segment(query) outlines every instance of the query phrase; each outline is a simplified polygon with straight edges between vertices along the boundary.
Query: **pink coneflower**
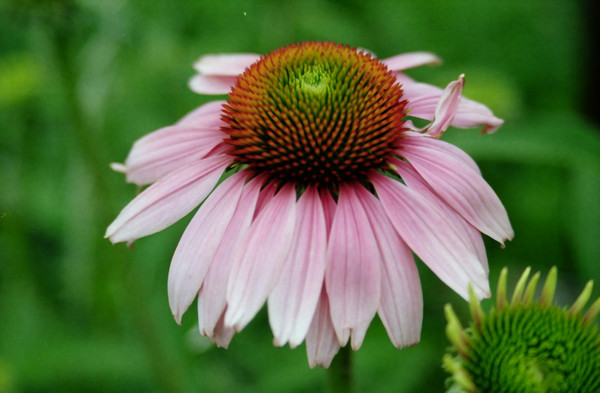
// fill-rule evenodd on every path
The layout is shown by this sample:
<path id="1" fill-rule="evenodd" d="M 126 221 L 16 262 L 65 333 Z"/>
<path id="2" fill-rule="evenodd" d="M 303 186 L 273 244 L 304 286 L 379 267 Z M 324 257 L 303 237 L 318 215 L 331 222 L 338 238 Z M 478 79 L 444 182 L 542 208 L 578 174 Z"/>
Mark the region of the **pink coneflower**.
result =
<path id="1" fill-rule="evenodd" d="M 228 99 L 203 105 L 172 126 L 155 131 L 136 142 L 123 165 L 114 163 L 113 168 L 126 173 L 127 181 L 140 185 L 154 183 L 135 198 L 106 230 L 111 242 L 130 242 L 166 228 L 202 204 L 182 236 L 171 263 L 168 282 L 169 304 L 178 323 L 197 296 L 200 332 L 221 347 L 227 347 L 234 333 L 244 328 L 266 302 L 275 345 L 295 347 L 305 340 L 310 365 L 328 366 L 338 350 L 350 340 L 353 350 L 360 347 L 373 316 L 378 313 L 393 344 L 399 348 L 419 342 L 422 317 L 422 293 L 412 251 L 453 290 L 467 299 L 469 283 L 479 298 L 489 296 L 488 268 L 481 232 L 502 243 L 514 236 L 506 212 L 496 194 L 483 179 L 475 162 L 461 150 L 438 139 L 449 126 L 463 127 L 483 125 L 485 132 L 494 132 L 502 123 L 486 106 L 461 97 L 463 75 L 443 89 L 416 82 L 398 71 L 425 64 L 439 63 L 439 59 L 430 53 L 409 53 L 380 61 L 365 51 L 331 43 L 308 42 L 283 48 L 264 56 L 249 54 L 203 56 L 195 66 L 199 73 L 190 82 L 191 89 L 202 94 L 228 94 Z M 429 120 L 427 127 L 417 129 L 407 116 Z"/>

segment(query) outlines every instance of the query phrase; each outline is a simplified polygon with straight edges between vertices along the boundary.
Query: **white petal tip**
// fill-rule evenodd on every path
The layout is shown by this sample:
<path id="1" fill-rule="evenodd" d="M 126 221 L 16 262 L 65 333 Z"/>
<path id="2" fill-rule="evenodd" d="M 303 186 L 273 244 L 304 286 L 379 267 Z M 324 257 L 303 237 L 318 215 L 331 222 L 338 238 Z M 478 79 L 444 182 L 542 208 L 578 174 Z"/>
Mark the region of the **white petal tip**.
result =
<path id="1" fill-rule="evenodd" d="M 419 344 L 420 340 L 420 338 L 416 338 L 418 339 L 411 339 L 400 342 L 393 343 L 394 346 L 398 349 L 403 349 L 415 346 Z"/>
<path id="2" fill-rule="evenodd" d="M 127 169 L 126 165 L 121 163 L 110 163 L 109 165 L 112 170 L 119 173 L 126 173 Z"/>
<path id="3" fill-rule="evenodd" d="M 113 238 L 113 237 L 115 230 L 111 225 L 107 228 L 105 233 L 104 236 L 105 240 L 107 238 L 114 244 L 116 243 Z"/>
<path id="4" fill-rule="evenodd" d="M 273 341 L 273 346 L 279 347 L 283 347 L 284 346 L 286 342 L 281 340 L 277 338 L 274 338 Z"/>
<path id="5" fill-rule="evenodd" d="M 182 315 L 177 314 L 173 314 L 173 317 L 175 321 L 178 325 L 181 325 L 182 323 Z"/>

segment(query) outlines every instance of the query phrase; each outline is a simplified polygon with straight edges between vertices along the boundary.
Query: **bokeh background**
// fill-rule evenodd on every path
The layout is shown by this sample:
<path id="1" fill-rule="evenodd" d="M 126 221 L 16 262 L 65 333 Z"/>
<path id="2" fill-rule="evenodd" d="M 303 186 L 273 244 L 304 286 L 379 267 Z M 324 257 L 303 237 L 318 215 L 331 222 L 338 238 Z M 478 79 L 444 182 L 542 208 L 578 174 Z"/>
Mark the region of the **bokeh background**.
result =
<path id="1" fill-rule="evenodd" d="M 488 104 L 507 123 L 494 136 L 480 136 L 477 130 L 451 130 L 444 136 L 473 156 L 507 208 L 517 237 L 503 249 L 486 238 L 493 287 L 502 266 L 509 266 L 511 287 L 526 265 L 546 273 L 553 264 L 559 267 L 558 302 L 572 302 L 589 278 L 600 282 L 600 148 L 595 99 L 598 83 L 594 16 L 598 10 L 594 2 L 563 0 L 364 1 L 268 0 L 253 1 L 91 0 L 1 0 L 0 5 L 0 392 L 327 392 L 328 376 L 324 369 L 309 370 L 304 349 L 274 348 L 265 310 L 232 342 L 229 350 L 218 349 L 196 333 L 194 307 L 186 314 L 182 327 L 173 322 L 167 303 L 166 282 L 170 258 L 189 217 L 163 232 L 137 241 L 133 250 L 102 239 L 106 227 L 137 191 L 107 165 L 123 161 L 134 140 L 148 132 L 170 124 L 207 100 L 186 89 L 192 63 L 203 53 L 248 52 L 264 53 L 290 43 L 307 40 L 330 40 L 370 49 L 382 58 L 406 51 L 432 50 L 444 59 L 443 66 L 410 70 L 410 76 L 442 87 L 464 71 L 467 79 L 464 95 Z M 375 319 L 360 350 L 354 354 L 356 391 L 391 392 L 442 392 L 446 376 L 440 362 L 447 345 L 443 305 L 450 301 L 466 321 L 466 303 L 446 287 L 420 262 L 426 312 L 421 345 L 399 351 L 391 345 L 379 320 Z"/>

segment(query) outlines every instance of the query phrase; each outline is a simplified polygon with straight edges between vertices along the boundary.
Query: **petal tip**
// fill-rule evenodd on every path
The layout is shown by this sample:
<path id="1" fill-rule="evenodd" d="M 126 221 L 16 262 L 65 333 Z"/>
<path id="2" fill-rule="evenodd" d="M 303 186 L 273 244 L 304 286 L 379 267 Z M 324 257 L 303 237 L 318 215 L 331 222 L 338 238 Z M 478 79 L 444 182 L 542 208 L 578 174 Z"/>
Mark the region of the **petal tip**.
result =
<path id="1" fill-rule="evenodd" d="M 119 173 L 126 173 L 127 171 L 127 167 L 126 165 L 122 163 L 118 163 L 114 162 L 115 163 L 110 163 L 109 165 L 112 170 Z"/>

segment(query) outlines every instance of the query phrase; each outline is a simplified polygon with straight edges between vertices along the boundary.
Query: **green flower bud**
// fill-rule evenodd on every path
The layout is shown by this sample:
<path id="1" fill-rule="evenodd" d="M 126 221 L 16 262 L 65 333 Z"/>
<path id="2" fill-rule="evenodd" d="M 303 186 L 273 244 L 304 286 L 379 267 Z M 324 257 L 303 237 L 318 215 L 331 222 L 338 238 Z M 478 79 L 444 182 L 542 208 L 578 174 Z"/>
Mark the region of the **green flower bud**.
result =
<path id="1" fill-rule="evenodd" d="M 538 300 L 534 299 L 540 274 L 536 273 L 529 281 L 530 268 L 526 269 L 517 283 L 510 301 L 506 299 L 507 268 L 500 273 L 496 297 L 496 305 L 487 315 L 471 292 L 470 309 L 473 320 L 467 328 L 463 328 L 458 318 L 449 304 L 445 306 L 447 321 L 446 333 L 453 346 L 444 357 L 443 366 L 451 375 L 447 382 L 447 393 L 595 393 L 600 392 L 600 334 L 597 326 L 593 323 L 600 310 L 600 298 L 584 314 L 584 308 L 591 296 L 592 282 L 588 282 L 581 294 L 570 308 L 554 306 L 553 300 L 557 279 L 556 267 L 551 269 Z"/>

